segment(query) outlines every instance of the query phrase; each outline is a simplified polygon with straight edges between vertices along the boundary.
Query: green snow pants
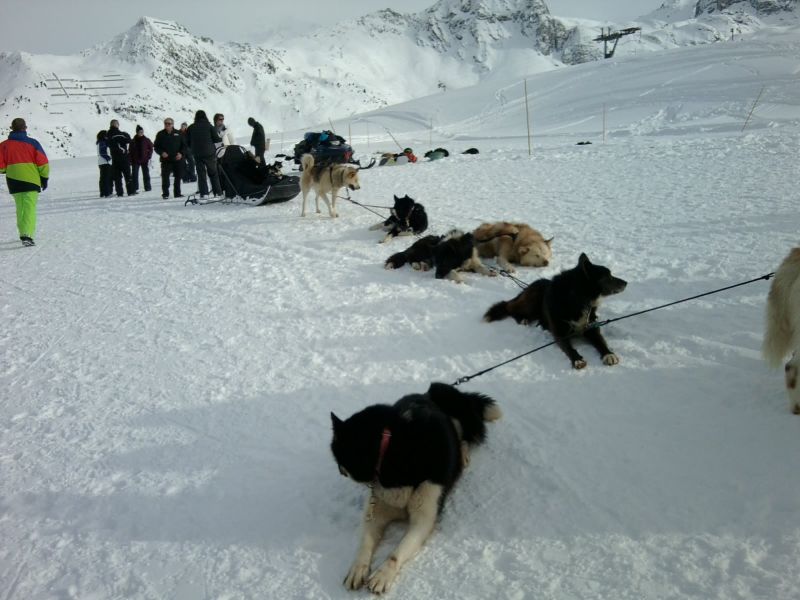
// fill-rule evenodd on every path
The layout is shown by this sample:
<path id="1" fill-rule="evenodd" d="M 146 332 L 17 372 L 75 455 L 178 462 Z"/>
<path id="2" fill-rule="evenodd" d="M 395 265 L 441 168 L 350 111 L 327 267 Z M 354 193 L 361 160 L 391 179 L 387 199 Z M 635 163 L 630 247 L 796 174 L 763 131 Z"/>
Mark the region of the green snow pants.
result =
<path id="1" fill-rule="evenodd" d="M 16 204 L 16 211 L 18 232 L 20 237 L 26 237 L 33 238 L 35 232 L 36 222 L 36 208 L 39 192 L 32 191 L 20 192 L 12 194 Z"/>

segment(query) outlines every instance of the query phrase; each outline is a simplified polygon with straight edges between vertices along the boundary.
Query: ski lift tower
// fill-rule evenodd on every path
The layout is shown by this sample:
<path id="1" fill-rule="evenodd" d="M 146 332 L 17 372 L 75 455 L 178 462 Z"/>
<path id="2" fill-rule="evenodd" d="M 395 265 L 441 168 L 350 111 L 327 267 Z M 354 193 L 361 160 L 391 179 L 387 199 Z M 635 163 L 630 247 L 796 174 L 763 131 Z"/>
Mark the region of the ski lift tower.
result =
<path id="1" fill-rule="evenodd" d="M 604 45 L 604 58 L 608 59 L 614 55 L 618 41 L 622 37 L 641 31 L 641 27 L 633 27 L 622 29 L 618 31 L 612 31 L 609 26 L 607 34 L 604 28 L 601 28 L 601 35 L 592 41 L 603 41 Z M 614 41 L 613 45 L 609 52 L 608 45 L 608 41 Z"/>

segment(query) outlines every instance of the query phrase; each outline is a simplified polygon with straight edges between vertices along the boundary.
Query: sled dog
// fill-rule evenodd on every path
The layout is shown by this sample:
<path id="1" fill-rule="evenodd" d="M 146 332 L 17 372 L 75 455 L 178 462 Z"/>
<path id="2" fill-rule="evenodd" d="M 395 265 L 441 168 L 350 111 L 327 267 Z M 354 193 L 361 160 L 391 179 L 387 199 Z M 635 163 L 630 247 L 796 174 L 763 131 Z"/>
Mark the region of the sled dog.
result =
<path id="1" fill-rule="evenodd" d="M 428 228 L 428 220 L 424 206 L 418 203 L 407 195 L 401 198 L 394 195 L 394 205 L 390 210 L 391 214 L 389 218 L 370 227 L 370 230 L 382 229 L 387 232 L 381 243 L 385 243 L 398 236 L 408 236 L 422 233 Z"/>
<path id="2" fill-rule="evenodd" d="M 515 272 L 512 263 L 530 267 L 547 267 L 552 256 L 551 245 L 553 238 L 545 239 L 540 232 L 524 223 L 495 222 L 482 224 L 474 232 L 476 244 L 480 256 L 486 258 L 497 258 L 498 265 L 503 269 L 509 272 Z"/>
<path id="3" fill-rule="evenodd" d="M 331 451 L 342 475 L 369 487 L 370 493 L 364 508 L 361 542 L 354 561 L 344 580 L 344 586 L 355 591 L 365 585 L 374 593 L 383 593 L 389 590 L 400 569 L 422 546 L 431 533 L 446 498 L 469 461 L 469 448 L 484 441 L 486 434 L 485 422 L 500 419 L 501 411 L 493 399 L 478 393 L 465 393 L 447 384 L 433 383 L 425 394 L 408 394 L 393 405 L 381 404 L 372 405 L 343 421 L 331 412 L 333 432 Z M 376 570 L 372 570 L 372 557 L 387 525 L 395 520 L 409 520 L 408 528 L 398 545 Z"/>
<path id="4" fill-rule="evenodd" d="M 620 359 L 609 348 L 599 328 L 591 327 L 597 320 L 597 307 L 603 297 L 622 292 L 628 283 L 612 275 L 608 267 L 592 264 L 586 254 L 582 253 L 576 267 L 563 271 L 551 279 L 543 278 L 535 281 L 512 300 L 495 304 L 484 314 L 484 320 L 492 322 L 511 316 L 519 323 L 528 324 L 536 322 L 555 337 L 558 345 L 567 356 L 575 369 L 583 369 L 587 363 L 571 344 L 571 336 L 582 335 L 598 351 L 605 365 L 617 365 Z"/>
<path id="5" fill-rule="evenodd" d="M 762 348 L 763 355 L 770 365 L 775 367 L 779 366 L 787 354 L 792 354 L 784 366 L 785 383 L 790 403 L 790 408 L 794 414 L 800 415 L 800 391 L 798 379 L 800 368 L 800 248 L 793 248 L 781 263 L 771 284 L 767 300 L 765 333 Z"/>
<path id="6" fill-rule="evenodd" d="M 302 171 L 301 179 L 302 205 L 301 217 L 306 215 L 306 202 L 308 194 L 313 188 L 315 192 L 316 212 L 320 213 L 319 197 L 322 197 L 332 218 L 337 217 L 336 206 L 337 195 L 342 188 L 346 188 L 357 191 L 360 187 L 357 168 L 346 164 L 315 165 L 314 158 L 311 154 L 304 154 L 301 159 Z"/>
<path id="7" fill-rule="evenodd" d="M 455 228 L 443 236 L 426 236 L 417 241 L 405 251 L 390 256 L 385 263 L 385 268 L 390 269 L 398 268 L 409 262 L 413 268 L 425 271 L 434 267 L 436 279 L 448 278 L 461 284 L 464 280 L 459 271 L 473 271 L 489 276 L 495 276 L 494 272 L 490 271 L 481 261 L 474 246 L 474 239 L 471 233 L 465 233 Z"/>

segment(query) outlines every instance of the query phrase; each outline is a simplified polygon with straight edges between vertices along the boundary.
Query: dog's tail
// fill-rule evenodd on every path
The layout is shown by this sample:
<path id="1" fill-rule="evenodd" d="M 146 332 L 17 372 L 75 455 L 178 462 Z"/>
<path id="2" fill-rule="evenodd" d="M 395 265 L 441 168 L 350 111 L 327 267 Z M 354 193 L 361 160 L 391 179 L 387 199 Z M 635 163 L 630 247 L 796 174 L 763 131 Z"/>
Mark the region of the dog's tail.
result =
<path id="1" fill-rule="evenodd" d="M 301 166 L 304 171 L 309 170 L 313 168 L 315 164 L 314 158 L 312 154 L 303 154 L 301 160 Z"/>
<path id="2" fill-rule="evenodd" d="M 796 346 L 796 333 L 794 329 L 791 311 L 796 310 L 794 303 L 794 298 L 800 289 L 796 292 L 794 288 L 800 277 L 800 248 L 794 248 L 784 260 L 779 267 L 770 288 L 767 301 L 765 334 L 762 346 L 762 354 L 771 366 L 779 366 L 783 359 L 790 350 Z"/>
<path id="3" fill-rule="evenodd" d="M 532 324 L 542 319 L 544 296 L 551 282 L 546 277 L 533 282 L 512 300 L 496 303 L 484 314 L 484 321 L 491 322 L 501 320 L 511 316 L 519 323 Z"/>
<path id="4" fill-rule="evenodd" d="M 404 252 L 399 252 L 389 257 L 385 262 L 385 269 L 396 269 L 400 268 L 406 264 L 407 260 L 406 253 Z"/>
<path id="5" fill-rule="evenodd" d="M 486 434 L 486 427 L 485 423 L 497 420 L 502 416 L 502 411 L 493 399 L 483 394 L 471 392 L 462 392 L 453 386 L 441 383 L 432 383 L 428 391 L 429 398 L 447 415 L 456 422 L 462 440 L 470 444 L 478 444 L 484 441 Z"/>
<path id="6" fill-rule="evenodd" d="M 483 318 L 485 322 L 492 322 L 502 320 L 512 315 L 511 314 L 509 308 L 510 301 L 501 301 L 491 306 L 485 314 Z"/>

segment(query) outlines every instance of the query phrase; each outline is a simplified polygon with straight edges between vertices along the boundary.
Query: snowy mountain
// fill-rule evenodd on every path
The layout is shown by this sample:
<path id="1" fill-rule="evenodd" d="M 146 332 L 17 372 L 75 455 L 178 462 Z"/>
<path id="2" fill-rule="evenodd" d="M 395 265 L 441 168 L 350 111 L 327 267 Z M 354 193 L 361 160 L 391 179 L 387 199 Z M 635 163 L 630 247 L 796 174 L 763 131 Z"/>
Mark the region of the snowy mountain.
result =
<path id="1" fill-rule="evenodd" d="M 196 109 L 229 114 L 227 121 L 244 144 L 249 139 L 248 116 L 258 117 L 268 131 L 324 126 L 334 119 L 449 90 L 467 87 L 491 77 L 508 79 L 600 59 L 603 47 L 594 40 L 603 24 L 593 21 L 552 17 L 545 0 L 442 0 L 418 14 L 403 14 L 387 9 L 329 28 L 275 43 L 222 43 L 194 35 L 178 23 L 143 17 L 129 30 L 76 56 L 59 56 L 0 52 L 0 122 L 6 123 L 15 116 L 26 114 L 53 157 L 93 154 L 95 133 L 116 116 L 128 131 L 140 123 L 151 137 L 167 114 L 179 121 L 190 121 Z M 764 27 L 777 27 L 796 18 L 796 0 L 758 0 L 726 2 L 672 0 L 641 20 L 642 33 L 620 40 L 617 57 L 681 46 L 727 40 L 733 35 L 748 35 Z"/>

